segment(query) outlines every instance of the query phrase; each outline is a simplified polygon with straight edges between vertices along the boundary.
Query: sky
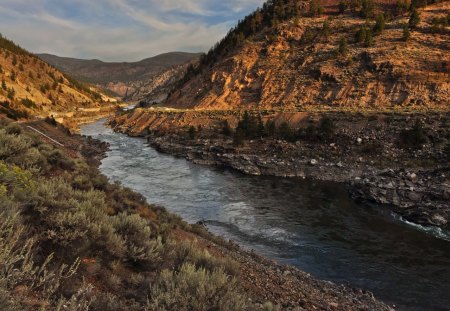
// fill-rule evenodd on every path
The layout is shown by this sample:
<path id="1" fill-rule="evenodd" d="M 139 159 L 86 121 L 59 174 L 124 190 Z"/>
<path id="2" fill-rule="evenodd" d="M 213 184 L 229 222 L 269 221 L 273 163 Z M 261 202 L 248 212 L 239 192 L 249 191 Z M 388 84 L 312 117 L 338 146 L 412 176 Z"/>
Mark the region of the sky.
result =
<path id="1" fill-rule="evenodd" d="M 32 52 L 37 53 L 48 53 L 62 56 L 109 61 L 136 61 L 162 53 L 172 51 L 205 52 L 216 42 L 222 38 L 237 21 L 263 4 L 265 0 L 0 0 L 0 33 Z"/>

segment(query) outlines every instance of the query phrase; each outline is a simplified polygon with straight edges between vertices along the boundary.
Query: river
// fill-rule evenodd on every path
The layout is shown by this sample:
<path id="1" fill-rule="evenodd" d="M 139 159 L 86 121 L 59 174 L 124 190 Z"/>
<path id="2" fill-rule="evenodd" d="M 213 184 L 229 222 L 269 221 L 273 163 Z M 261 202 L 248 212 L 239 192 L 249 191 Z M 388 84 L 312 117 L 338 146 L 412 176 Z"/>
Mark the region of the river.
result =
<path id="1" fill-rule="evenodd" d="M 144 195 L 150 203 L 163 206 L 192 223 L 202 220 L 212 232 L 234 240 L 243 246 L 283 263 L 294 265 L 318 278 L 369 290 L 378 298 L 403 310 L 450 310 L 450 242 L 419 230 L 392 217 L 385 208 L 354 203 L 349 197 L 344 186 L 339 184 L 280 178 L 247 176 L 233 171 L 192 164 L 185 160 L 162 154 L 149 147 L 143 138 L 133 138 L 114 132 L 100 121 L 82 127 L 81 133 L 109 143 L 110 150 L 99 168 L 110 180 L 116 181 Z"/>

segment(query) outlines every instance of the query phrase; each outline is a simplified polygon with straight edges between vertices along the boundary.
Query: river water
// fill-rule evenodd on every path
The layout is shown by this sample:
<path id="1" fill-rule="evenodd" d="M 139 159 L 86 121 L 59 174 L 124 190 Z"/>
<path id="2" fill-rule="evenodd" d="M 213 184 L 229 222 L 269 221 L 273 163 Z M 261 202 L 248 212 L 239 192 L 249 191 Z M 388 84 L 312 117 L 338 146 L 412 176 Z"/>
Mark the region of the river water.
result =
<path id="1" fill-rule="evenodd" d="M 110 150 L 99 168 L 107 177 L 144 195 L 150 203 L 160 205 L 181 216 L 188 222 L 205 221 L 210 231 L 234 240 L 243 246 L 283 263 L 294 265 L 316 277 L 372 291 L 376 297 L 403 310 L 450 310 L 450 242 L 419 230 L 394 218 L 383 208 L 354 203 L 349 199 L 345 187 L 338 184 L 279 178 L 246 176 L 229 170 L 196 165 L 158 152 L 147 146 L 145 140 L 115 133 L 101 121 L 83 126 L 81 133 L 110 143 Z"/>

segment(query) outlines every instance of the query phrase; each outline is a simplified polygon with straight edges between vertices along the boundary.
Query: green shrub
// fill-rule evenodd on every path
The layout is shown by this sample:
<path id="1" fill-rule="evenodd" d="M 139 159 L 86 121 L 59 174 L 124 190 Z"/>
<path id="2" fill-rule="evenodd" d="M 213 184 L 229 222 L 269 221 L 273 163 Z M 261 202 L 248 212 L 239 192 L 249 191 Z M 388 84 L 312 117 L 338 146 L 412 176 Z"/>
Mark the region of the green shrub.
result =
<path id="1" fill-rule="evenodd" d="M 414 125 L 411 129 L 401 131 L 400 136 L 400 141 L 403 146 L 413 148 L 421 148 L 422 145 L 427 142 L 426 134 L 422 124 L 423 123 L 418 120 L 417 119 Z"/>
<path id="2" fill-rule="evenodd" d="M 186 263 L 194 264 L 198 268 L 205 268 L 207 271 L 212 272 L 215 270 L 222 269 L 226 274 L 231 276 L 235 276 L 239 275 L 240 271 L 237 263 L 231 259 L 223 258 L 218 258 L 213 256 L 206 250 L 202 250 L 198 245 L 196 241 L 189 242 L 185 241 L 178 245 L 173 246 L 176 250 L 175 264 L 177 268 Z"/>
<path id="3" fill-rule="evenodd" d="M 146 310 L 173 311 L 171 310 L 184 311 L 189 311 L 194 310 L 199 311 L 218 310 L 229 311 L 248 310 L 248 304 L 246 300 L 239 292 L 235 279 L 231 279 L 224 273 L 220 270 L 209 272 L 204 268 L 197 269 L 193 264 L 183 264 L 178 272 L 164 270 L 159 277 L 158 281 L 153 287 L 149 294 L 149 299 Z"/>

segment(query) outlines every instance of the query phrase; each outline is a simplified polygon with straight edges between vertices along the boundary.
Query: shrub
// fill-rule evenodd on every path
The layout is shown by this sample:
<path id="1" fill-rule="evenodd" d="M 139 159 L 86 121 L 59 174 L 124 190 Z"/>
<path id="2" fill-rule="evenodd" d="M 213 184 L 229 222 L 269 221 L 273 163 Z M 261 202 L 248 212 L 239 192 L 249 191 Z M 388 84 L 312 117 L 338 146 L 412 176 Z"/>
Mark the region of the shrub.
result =
<path id="1" fill-rule="evenodd" d="M 411 129 L 407 130 L 403 130 L 400 134 L 400 140 L 402 145 L 407 147 L 416 148 L 421 148 L 422 145 L 427 142 L 427 140 L 423 126 L 422 122 L 418 121 L 417 119 L 414 125 Z"/>
<path id="2" fill-rule="evenodd" d="M 145 219 L 136 214 L 129 215 L 125 213 L 121 213 L 112 219 L 112 225 L 116 234 L 117 234 L 124 240 L 127 251 L 127 257 L 134 262 L 140 261 L 150 263 L 155 265 L 161 260 L 162 243 L 160 238 L 155 238 L 152 234 L 152 232 Z"/>
<path id="3" fill-rule="evenodd" d="M 220 270 L 209 272 L 203 268 L 197 269 L 191 264 L 183 264 L 179 272 L 172 272 L 168 270 L 164 270 L 159 277 L 158 281 L 149 293 L 149 300 L 147 304 L 147 310 L 172 311 L 170 310 L 185 311 L 195 310 L 198 311 L 219 310 L 228 311 L 248 309 L 246 300 L 239 292 L 236 284 L 236 280 L 230 279 Z"/>
<path id="4" fill-rule="evenodd" d="M 198 268 L 205 268 L 207 271 L 212 272 L 215 270 L 221 269 L 228 275 L 232 276 L 236 276 L 240 273 L 239 267 L 236 262 L 230 259 L 220 257 L 218 258 L 211 256 L 207 250 L 202 250 L 198 245 L 196 241 L 189 242 L 185 241 L 180 245 L 176 245 L 172 246 L 176 249 L 176 259 L 175 266 L 178 268 L 185 263 L 189 263 L 194 265 Z"/>

